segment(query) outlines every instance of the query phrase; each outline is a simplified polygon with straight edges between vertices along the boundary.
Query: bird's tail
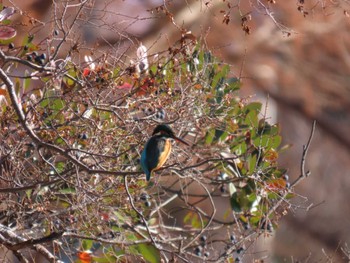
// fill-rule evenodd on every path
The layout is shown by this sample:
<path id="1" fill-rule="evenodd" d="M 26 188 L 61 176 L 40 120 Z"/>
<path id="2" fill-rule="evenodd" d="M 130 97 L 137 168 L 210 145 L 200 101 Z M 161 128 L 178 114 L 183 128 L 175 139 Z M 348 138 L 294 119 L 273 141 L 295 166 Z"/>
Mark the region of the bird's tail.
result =
<path id="1" fill-rule="evenodd" d="M 145 172 L 146 176 L 146 180 L 149 181 L 151 177 L 151 172 L 149 171 L 147 171 Z"/>

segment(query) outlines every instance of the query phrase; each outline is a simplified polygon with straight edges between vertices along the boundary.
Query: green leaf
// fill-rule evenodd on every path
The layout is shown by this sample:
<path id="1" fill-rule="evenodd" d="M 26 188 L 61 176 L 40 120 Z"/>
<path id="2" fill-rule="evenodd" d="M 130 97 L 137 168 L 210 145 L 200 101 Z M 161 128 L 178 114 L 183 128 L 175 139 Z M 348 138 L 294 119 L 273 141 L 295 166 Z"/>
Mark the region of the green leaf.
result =
<path id="1" fill-rule="evenodd" d="M 119 262 L 118 260 L 122 261 L 122 258 L 125 254 L 125 250 L 119 248 L 109 247 L 104 246 L 103 249 L 103 255 L 102 255 L 98 257 L 94 256 L 92 262 L 105 263 L 115 262 Z"/>
<path id="2" fill-rule="evenodd" d="M 18 97 L 20 97 L 21 86 L 19 78 L 16 78 L 15 81 L 15 91 Z"/>
<path id="3" fill-rule="evenodd" d="M 58 191 L 62 194 L 75 194 L 76 192 L 77 191 L 73 188 L 63 188 L 65 189 L 61 189 Z"/>
<path id="4" fill-rule="evenodd" d="M 22 50 L 21 54 L 18 56 L 22 56 L 28 53 L 28 52 L 32 52 L 38 50 L 38 46 L 32 43 L 34 36 L 29 34 L 23 38 L 22 45 L 24 48 Z"/>
<path id="5" fill-rule="evenodd" d="M 215 135 L 215 129 L 212 129 L 208 130 L 206 135 L 205 138 L 205 144 L 209 145 L 210 144 L 212 143 Z"/>
<path id="6" fill-rule="evenodd" d="M 67 74 L 68 75 L 71 77 L 73 77 L 71 78 L 68 77 L 64 77 L 63 80 L 65 84 L 69 87 L 73 87 L 75 85 L 75 81 L 72 79 L 77 77 L 77 73 L 75 69 L 73 68 L 75 67 L 72 67 L 68 69 Z"/>
<path id="7" fill-rule="evenodd" d="M 140 253 L 147 262 L 152 263 L 156 263 L 161 262 L 160 254 L 159 250 L 154 247 L 153 245 L 149 244 L 140 244 L 134 246 L 136 250 Z"/>
<path id="8" fill-rule="evenodd" d="M 248 125 L 249 127 L 253 128 L 257 128 L 258 126 L 258 114 L 256 110 L 250 110 L 246 116 L 244 123 Z"/>
<path id="9" fill-rule="evenodd" d="M 30 199 L 31 195 L 33 190 L 31 189 L 27 190 L 25 192 L 28 199 Z"/>
<path id="10" fill-rule="evenodd" d="M 124 215 L 123 215 L 117 211 L 113 211 L 113 213 L 117 218 L 118 220 L 117 221 L 121 224 L 125 223 L 127 220 Z"/>
<path id="11" fill-rule="evenodd" d="M 188 223 L 192 215 L 192 212 L 188 212 L 184 218 L 183 221 L 185 224 Z"/>
<path id="12" fill-rule="evenodd" d="M 128 233 L 130 234 L 126 234 L 126 239 L 129 241 L 134 241 L 138 240 L 138 239 L 134 233 Z"/>
<path id="13" fill-rule="evenodd" d="M 198 228 L 199 229 L 204 226 L 202 226 L 202 222 L 199 218 L 198 214 L 197 214 L 193 212 L 188 212 L 190 213 L 187 213 L 183 220 L 185 224 L 192 224 L 190 225 L 194 228 Z"/>
<path id="14" fill-rule="evenodd" d="M 14 36 L 14 38 L 6 39 L 7 40 L 3 39 L 0 39 L 0 45 L 5 46 L 6 46 L 13 42 L 15 38 Z"/>
<path id="15" fill-rule="evenodd" d="M 165 69 L 165 74 L 164 78 L 167 82 L 169 86 L 169 87 L 173 87 L 174 81 L 175 81 L 173 69 L 174 65 L 172 61 L 170 60 L 166 65 L 164 69 Z"/>
<path id="16" fill-rule="evenodd" d="M 253 102 L 249 104 L 244 107 L 244 111 L 247 113 L 251 111 L 254 111 L 261 112 L 262 104 L 259 102 Z"/>
<path id="17" fill-rule="evenodd" d="M 223 142 L 227 138 L 228 134 L 225 130 L 217 129 L 213 129 L 215 128 L 208 130 L 206 135 L 205 138 L 205 144 L 207 144 L 207 145 L 219 142 Z"/>
<path id="18" fill-rule="evenodd" d="M 46 108 L 47 107 L 49 103 L 49 99 L 44 99 L 40 102 L 40 106 L 43 108 Z"/>
<path id="19" fill-rule="evenodd" d="M 257 162 L 257 155 L 255 154 L 251 155 L 248 158 L 247 162 L 248 162 L 249 167 L 248 169 L 250 174 L 253 174 L 256 168 Z"/>
<path id="20" fill-rule="evenodd" d="M 55 141 L 56 144 L 61 145 L 65 145 L 65 142 L 62 138 L 58 137 Z"/>
<path id="21" fill-rule="evenodd" d="M 230 70 L 228 65 L 225 65 L 221 67 L 221 69 L 216 72 L 211 84 L 212 87 L 217 90 L 220 88 L 223 83 L 223 79 L 225 79 Z"/>
<path id="22" fill-rule="evenodd" d="M 274 136 L 271 141 L 270 147 L 274 149 L 277 149 L 281 143 L 282 141 L 282 137 L 279 135 L 275 136 Z"/>
<path id="23" fill-rule="evenodd" d="M 98 115 L 99 113 L 100 120 L 107 120 L 111 121 L 112 120 L 111 115 L 112 115 L 111 112 L 105 111 L 101 111 L 103 110 L 99 111 L 98 110 Z"/>
<path id="24" fill-rule="evenodd" d="M 158 69 L 157 67 L 158 66 L 154 64 L 152 65 L 151 66 L 149 69 L 151 73 L 156 74 Z"/>
<path id="25" fill-rule="evenodd" d="M 1 23 L 3 25 L 10 25 L 12 21 L 9 19 L 4 19 L 6 20 L 2 20 Z"/>
<path id="26" fill-rule="evenodd" d="M 246 142 L 242 142 L 236 146 L 232 148 L 232 152 L 239 156 L 245 154 L 247 150 L 247 146 Z"/>
<path id="27" fill-rule="evenodd" d="M 290 199 L 295 197 L 295 194 L 293 193 L 288 193 L 285 197 L 285 199 Z"/>
<path id="28" fill-rule="evenodd" d="M 269 135 L 273 136 L 278 135 L 279 131 L 279 129 L 278 125 L 271 125 L 269 124 L 264 120 L 263 119 L 259 121 L 259 128 L 257 134 L 260 135 L 266 134 Z"/>
<path id="29" fill-rule="evenodd" d="M 279 169 L 274 170 L 273 175 L 276 177 L 274 178 L 279 178 L 283 176 L 283 175 L 287 173 L 287 169 L 283 168 L 279 168 Z"/>
<path id="30" fill-rule="evenodd" d="M 63 109 L 65 107 L 66 103 L 64 100 L 60 99 L 54 99 L 50 105 L 50 109 L 57 111 L 59 111 Z"/>
<path id="31" fill-rule="evenodd" d="M 257 226 L 258 224 L 261 220 L 261 216 L 255 216 L 251 217 L 249 221 L 251 225 Z"/>
<path id="32" fill-rule="evenodd" d="M 258 137 L 253 140 L 253 145 L 257 147 L 257 148 L 261 147 L 262 148 L 267 148 L 269 144 L 269 142 L 271 138 L 271 137 L 267 135 L 263 135 L 259 137 Z"/>
<path id="33" fill-rule="evenodd" d="M 224 93 L 227 94 L 235 91 L 240 89 L 240 84 L 239 79 L 235 78 L 228 78 L 227 80 L 226 78 L 226 83 L 224 84 L 226 84 L 224 89 Z"/>
<path id="34" fill-rule="evenodd" d="M 118 77 L 120 73 L 120 69 L 121 68 L 118 67 L 114 68 L 114 69 L 112 73 L 112 78 L 114 78 L 114 79 Z"/>
<path id="35" fill-rule="evenodd" d="M 268 195 L 268 199 L 271 200 L 276 200 L 280 198 L 279 194 L 275 192 L 269 192 Z"/>
<path id="36" fill-rule="evenodd" d="M 23 91 L 27 91 L 29 87 L 31 82 L 31 78 L 29 78 L 30 74 L 26 69 L 24 72 L 25 79 L 24 77 L 23 84 Z"/>
<path id="37" fill-rule="evenodd" d="M 56 206 L 57 205 L 58 205 L 63 208 L 70 208 L 71 206 L 71 202 L 69 201 L 67 201 L 61 198 L 57 198 Z"/>
<path id="38" fill-rule="evenodd" d="M 215 131 L 215 135 L 214 140 L 217 141 L 224 141 L 228 135 L 228 133 L 223 130 L 216 129 Z"/>
<path id="39" fill-rule="evenodd" d="M 83 238 L 82 243 L 83 250 L 90 250 L 92 248 L 93 244 L 93 240 L 85 239 L 84 240 Z"/>
<path id="40" fill-rule="evenodd" d="M 242 212 L 242 208 L 240 203 L 240 199 L 238 193 L 236 192 L 231 196 L 230 201 L 231 207 L 233 211 L 238 213 Z"/>
<path id="41" fill-rule="evenodd" d="M 201 229 L 200 228 L 202 227 L 202 223 L 199 218 L 197 214 L 193 214 L 193 215 L 191 219 L 191 224 L 193 228 Z"/>
<path id="42" fill-rule="evenodd" d="M 208 73 L 207 72 L 208 76 L 208 82 L 211 83 L 212 83 L 215 76 L 215 71 L 214 67 L 209 67 L 207 71 Z"/>
<path id="43" fill-rule="evenodd" d="M 64 171 L 65 166 L 65 162 L 57 162 L 55 165 L 55 167 L 58 173 L 60 173 Z"/>
<path id="44" fill-rule="evenodd" d="M 271 137 L 270 135 L 263 135 L 258 137 L 253 140 L 253 145 L 257 147 L 261 147 L 266 149 L 268 150 L 272 148 L 275 149 L 281 144 L 282 138 L 280 135 Z"/>
<path id="45" fill-rule="evenodd" d="M 33 38 L 34 38 L 33 35 L 29 34 L 27 35 L 23 38 L 22 45 L 24 46 L 32 42 Z"/>

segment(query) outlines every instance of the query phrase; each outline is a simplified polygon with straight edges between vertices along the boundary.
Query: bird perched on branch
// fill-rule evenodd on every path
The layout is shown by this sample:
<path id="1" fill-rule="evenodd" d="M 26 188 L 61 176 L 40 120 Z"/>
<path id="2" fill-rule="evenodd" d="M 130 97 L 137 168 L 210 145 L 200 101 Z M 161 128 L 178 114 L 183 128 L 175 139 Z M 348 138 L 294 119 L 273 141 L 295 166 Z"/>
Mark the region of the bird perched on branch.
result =
<path id="1" fill-rule="evenodd" d="M 171 150 L 171 138 L 186 145 L 189 145 L 185 141 L 175 136 L 171 128 L 167 125 L 158 125 L 154 130 L 151 138 L 147 142 L 142 153 L 141 158 L 141 166 L 146 175 L 147 182 L 149 181 L 152 173 L 162 167 L 168 158 L 170 154 Z"/>

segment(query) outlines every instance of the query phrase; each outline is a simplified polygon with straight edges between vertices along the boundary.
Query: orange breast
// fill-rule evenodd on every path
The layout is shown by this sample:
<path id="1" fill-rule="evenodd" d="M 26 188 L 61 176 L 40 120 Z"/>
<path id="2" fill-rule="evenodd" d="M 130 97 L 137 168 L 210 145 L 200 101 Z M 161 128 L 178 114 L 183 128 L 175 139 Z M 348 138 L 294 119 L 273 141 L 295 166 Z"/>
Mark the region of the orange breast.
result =
<path id="1" fill-rule="evenodd" d="M 166 139 L 165 142 L 164 149 L 162 153 L 160 155 L 158 161 L 158 165 L 152 170 L 156 170 L 162 167 L 168 158 L 170 154 L 171 150 L 171 141 L 168 139 Z"/>

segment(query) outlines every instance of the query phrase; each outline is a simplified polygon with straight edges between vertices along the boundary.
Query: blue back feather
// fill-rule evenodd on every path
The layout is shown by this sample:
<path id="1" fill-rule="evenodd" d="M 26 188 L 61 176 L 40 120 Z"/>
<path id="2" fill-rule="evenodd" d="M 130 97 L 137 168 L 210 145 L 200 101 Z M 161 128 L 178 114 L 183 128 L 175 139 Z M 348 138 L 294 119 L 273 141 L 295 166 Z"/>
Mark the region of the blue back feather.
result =
<path id="1" fill-rule="evenodd" d="M 151 176 L 151 172 L 148 168 L 147 162 L 147 158 L 146 154 L 147 155 L 146 151 L 148 143 L 149 142 L 147 142 L 142 152 L 141 157 L 141 165 L 142 169 L 146 175 L 146 180 L 149 181 Z"/>
<path id="2" fill-rule="evenodd" d="M 162 135 L 157 135 L 151 137 L 146 144 L 141 156 L 141 166 L 146 175 L 146 179 L 149 181 L 152 173 L 152 170 L 156 168 L 159 163 L 159 158 L 164 149 L 165 145 L 165 140 Z"/>

